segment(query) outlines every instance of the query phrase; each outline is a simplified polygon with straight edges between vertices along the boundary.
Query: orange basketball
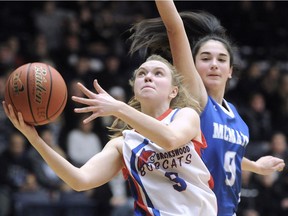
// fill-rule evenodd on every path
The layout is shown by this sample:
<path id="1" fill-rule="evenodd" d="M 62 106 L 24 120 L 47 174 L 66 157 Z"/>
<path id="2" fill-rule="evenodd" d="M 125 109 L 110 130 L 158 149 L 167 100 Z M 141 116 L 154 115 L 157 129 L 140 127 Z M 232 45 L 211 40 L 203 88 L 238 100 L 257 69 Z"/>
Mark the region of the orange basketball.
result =
<path id="1" fill-rule="evenodd" d="M 67 99 L 67 89 L 65 81 L 57 70 L 46 63 L 35 62 L 23 65 L 19 67 L 10 74 L 6 83 L 5 94 L 5 101 L 7 104 L 11 104 L 15 111 L 21 112 L 25 122 L 34 125 L 43 125 L 54 121 L 63 111 L 66 105 Z"/>

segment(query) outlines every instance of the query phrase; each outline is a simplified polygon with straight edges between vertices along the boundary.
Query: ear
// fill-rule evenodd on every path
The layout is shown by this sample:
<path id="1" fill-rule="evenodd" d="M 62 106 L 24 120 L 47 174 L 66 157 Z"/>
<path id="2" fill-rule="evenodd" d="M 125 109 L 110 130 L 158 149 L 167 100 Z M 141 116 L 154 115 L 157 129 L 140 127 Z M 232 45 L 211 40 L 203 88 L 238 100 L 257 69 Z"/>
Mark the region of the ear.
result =
<path id="1" fill-rule="evenodd" d="M 232 77 L 233 71 L 233 67 L 234 66 L 230 67 L 228 78 L 231 79 Z"/>
<path id="2" fill-rule="evenodd" d="M 178 87 L 177 86 L 173 86 L 172 90 L 169 95 L 169 99 L 170 97 L 172 99 L 176 97 L 178 93 Z"/>

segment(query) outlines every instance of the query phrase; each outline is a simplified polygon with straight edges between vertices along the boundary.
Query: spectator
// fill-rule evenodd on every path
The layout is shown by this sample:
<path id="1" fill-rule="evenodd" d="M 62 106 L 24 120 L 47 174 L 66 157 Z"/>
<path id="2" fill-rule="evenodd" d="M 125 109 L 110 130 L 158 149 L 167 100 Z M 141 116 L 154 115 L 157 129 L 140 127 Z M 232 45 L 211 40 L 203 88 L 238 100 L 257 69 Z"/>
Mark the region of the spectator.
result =
<path id="1" fill-rule="evenodd" d="M 270 104 L 273 104 L 273 108 L 272 106 L 271 109 L 273 113 L 272 117 L 273 121 L 273 127 L 275 130 L 282 131 L 287 137 L 288 135 L 288 128 L 286 124 L 287 124 L 288 120 L 288 73 L 283 73 L 280 78 L 279 81 L 278 89 L 274 95 L 272 100 Z"/>
<path id="2" fill-rule="evenodd" d="M 53 196 L 56 200 L 57 198 L 58 192 L 61 191 L 69 191 L 71 190 L 69 186 L 62 181 L 56 174 L 47 164 L 41 156 L 34 148 L 30 148 L 28 151 L 28 156 L 32 163 L 33 170 L 35 174 L 36 178 L 40 185 L 42 187 L 50 193 L 53 199 Z M 39 133 L 41 137 L 47 144 L 48 145 L 57 152 L 63 157 L 66 158 L 66 155 L 64 151 L 55 143 L 55 139 L 51 130 L 47 127 L 42 129 L 41 129 Z"/>
<path id="3" fill-rule="evenodd" d="M 130 88 L 127 84 L 127 80 L 129 79 L 125 73 L 127 71 L 123 71 L 122 62 L 121 57 L 118 56 L 113 54 L 109 54 L 111 55 L 108 55 L 104 62 L 105 63 L 105 67 L 102 73 L 98 75 L 98 81 L 101 83 L 103 83 L 103 88 L 108 89 L 112 88 L 114 86 L 121 86 L 125 88 L 128 86 L 130 90 Z M 110 78 L 113 77 L 113 79 Z"/>
<path id="4" fill-rule="evenodd" d="M 237 212 L 237 215 L 242 216 L 260 216 L 258 210 L 257 212 L 256 200 L 258 199 L 259 195 L 259 191 L 255 181 L 255 174 L 249 171 L 244 170 L 243 169 L 241 179 L 242 177 L 241 196 L 241 201 L 239 204 L 239 208 Z"/>
<path id="5" fill-rule="evenodd" d="M 9 122 L 9 120 L 5 114 L 3 108 L 4 107 L 0 107 L 0 154 L 8 147 L 9 139 L 9 135 L 13 129 L 13 125 Z M 0 75 L 0 100 L 4 100 L 5 88 L 7 77 L 5 74 L 4 75 Z"/>
<path id="6" fill-rule="evenodd" d="M 287 143 L 287 139 L 286 135 L 282 132 L 277 131 L 272 134 L 270 141 L 269 149 L 263 154 L 266 155 L 270 155 L 281 158 L 287 163 L 288 161 L 288 152 Z M 284 168 L 284 171 L 287 171 L 287 168 Z"/>
<path id="7" fill-rule="evenodd" d="M 40 33 L 44 34 L 47 39 L 48 50 L 51 51 L 59 47 L 61 41 L 61 37 L 63 37 L 63 33 L 64 25 L 66 22 L 68 18 L 72 16 L 71 12 L 67 10 L 64 10 L 58 7 L 58 2 L 51 1 L 47 1 L 42 3 L 42 9 L 36 11 L 34 15 L 34 21 L 35 26 L 39 33 Z"/>
<path id="8" fill-rule="evenodd" d="M 278 194 L 277 195 L 276 185 L 277 187 L 278 173 L 273 173 L 275 174 L 263 176 L 257 175 L 256 176 L 256 184 L 258 188 L 259 194 L 259 195 L 256 201 L 257 211 L 261 214 L 259 215 L 272 216 L 285 216 L 280 214 L 281 213 L 280 204 L 280 198 Z M 271 197 L 273 197 L 273 202 L 271 202 Z"/>
<path id="9" fill-rule="evenodd" d="M 63 39 L 63 42 L 61 46 L 60 45 L 61 52 L 59 52 L 53 53 L 54 60 L 58 66 L 64 79 L 68 82 L 69 82 L 75 78 L 75 71 L 74 69 L 79 60 L 81 54 L 83 45 L 80 41 L 78 36 L 75 34 L 66 34 Z"/>
<path id="10" fill-rule="evenodd" d="M 78 119 L 78 127 L 69 132 L 67 136 L 67 152 L 69 159 L 75 166 L 80 167 L 86 163 L 91 157 L 98 153 L 102 150 L 102 144 L 100 139 L 98 135 L 94 133 L 93 132 L 93 126 L 94 122 L 91 122 L 87 124 L 85 124 L 81 121 L 88 117 L 85 115 Z"/>
<path id="11" fill-rule="evenodd" d="M 266 109 L 266 102 L 264 96 L 259 92 L 250 93 L 248 106 L 239 111 L 243 119 L 247 124 L 249 128 L 250 141 L 246 151 L 246 155 L 248 158 L 255 159 L 259 157 L 267 148 L 272 129 L 271 125 L 272 122 L 269 110 Z"/>
<path id="12" fill-rule="evenodd" d="M 276 64 L 270 66 L 268 70 L 263 76 L 260 83 L 261 87 L 261 91 L 263 94 L 265 98 L 265 100 L 267 104 L 267 108 L 270 110 L 273 105 L 271 102 L 277 90 L 279 82 L 279 79 L 282 72 L 281 72 L 280 68 L 281 67 Z"/>
<path id="13" fill-rule="evenodd" d="M 3 213 L 3 215 L 7 215 L 12 212 L 13 203 L 11 203 L 14 194 L 23 190 L 27 189 L 27 180 L 31 179 L 33 172 L 32 166 L 31 162 L 27 156 L 26 151 L 26 139 L 18 132 L 13 132 L 10 136 L 8 148 L 0 155 L 0 162 L 1 166 L 0 173 L 0 192 L 1 190 L 0 198 L 1 202 L 0 203 L 0 208 Z M 30 187 L 33 187 L 30 183 Z"/>
<path id="14" fill-rule="evenodd" d="M 246 70 L 242 72 L 241 77 L 238 82 L 237 85 L 234 90 L 235 94 L 235 96 L 232 100 L 239 105 L 243 106 L 248 105 L 246 99 L 248 95 L 252 92 L 259 91 L 261 87 L 257 84 L 260 82 L 262 75 L 262 70 L 259 62 L 252 62 L 247 68 Z"/>
<path id="15" fill-rule="evenodd" d="M 282 173 L 272 175 L 262 179 L 258 178 L 259 188 L 260 195 L 257 199 L 257 203 L 258 209 L 261 215 L 274 216 L 283 216 L 287 215 L 288 209 L 288 195 L 287 191 L 288 185 L 287 171 L 288 171 L 287 167 L 285 167 Z M 269 149 L 263 155 L 268 155 L 276 156 L 283 159 L 287 163 L 288 159 L 287 138 L 283 132 L 276 131 L 272 135 L 270 141 Z M 273 202 L 267 201 L 268 197 L 273 197 Z"/>
<path id="16" fill-rule="evenodd" d="M 110 198 L 110 203 L 113 208 L 111 212 L 111 216 L 133 216 L 133 205 L 133 199 L 130 195 L 126 189 L 126 182 L 123 177 L 122 173 L 120 172 L 108 183 L 111 189 L 112 195 L 111 200 Z"/>

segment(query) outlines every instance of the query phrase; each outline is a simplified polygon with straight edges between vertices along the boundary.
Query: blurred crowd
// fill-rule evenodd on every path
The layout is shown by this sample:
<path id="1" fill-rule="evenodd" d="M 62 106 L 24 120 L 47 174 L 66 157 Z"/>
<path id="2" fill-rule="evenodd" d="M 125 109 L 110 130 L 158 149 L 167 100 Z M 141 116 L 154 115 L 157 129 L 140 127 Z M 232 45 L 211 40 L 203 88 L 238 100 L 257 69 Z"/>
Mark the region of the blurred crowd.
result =
<path id="1" fill-rule="evenodd" d="M 85 115 L 75 114 L 73 110 L 78 105 L 69 98 L 73 95 L 81 95 L 75 84 L 80 81 L 89 88 L 93 90 L 92 81 L 97 78 L 101 86 L 117 99 L 127 102 L 130 97 L 131 91 L 128 81 L 133 71 L 143 60 L 140 56 L 128 56 L 129 46 L 127 42 L 131 25 L 143 19 L 158 16 L 155 6 L 153 1 L 83 1 L 9 2 L 0 2 L 0 99 L 4 99 L 5 84 L 8 74 L 21 65 L 30 62 L 45 62 L 56 68 L 66 81 L 69 97 L 63 113 L 54 123 L 37 127 L 42 138 L 60 154 L 64 156 L 76 166 L 80 167 L 93 155 L 101 150 L 109 139 L 107 127 L 113 122 L 113 117 L 99 118 L 89 124 L 81 124 Z M 239 63 L 239 73 L 235 73 L 227 89 L 227 99 L 235 104 L 250 129 L 250 142 L 245 153 L 248 158 L 255 160 L 264 155 L 274 155 L 288 161 L 287 139 L 288 131 L 286 124 L 288 120 L 288 22 L 283 22 L 287 17 L 288 5 L 283 2 L 264 1 L 200 2 L 177 1 L 178 10 L 206 10 L 218 17 L 238 46 L 237 58 Z M 131 198 L 121 174 L 110 182 L 96 189 L 84 192 L 74 192 L 49 168 L 40 156 L 14 128 L 5 115 L 1 105 L 0 113 L 0 216 L 41 215 L 130 216 L 132 207 Z M 243 182 L 238 216 L 281 216 L 288 215 L 288 174 L 286 169 L 272 176 L 261 176 L 243 171 Z"/>

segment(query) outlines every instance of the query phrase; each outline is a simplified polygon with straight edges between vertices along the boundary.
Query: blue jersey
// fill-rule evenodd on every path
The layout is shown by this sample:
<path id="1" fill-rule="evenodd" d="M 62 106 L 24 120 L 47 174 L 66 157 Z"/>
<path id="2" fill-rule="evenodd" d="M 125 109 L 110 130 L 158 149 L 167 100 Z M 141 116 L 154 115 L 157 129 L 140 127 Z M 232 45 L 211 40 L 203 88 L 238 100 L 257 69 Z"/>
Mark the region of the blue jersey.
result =
<path id="1" fill-rule="evenodd" d="M 241 163 L 244 156 L 246 146 L 249 140 L 249 133 L 247 125 L 242 119 L 233 105 L 224 100 L 225 108 L 219 104 L 210 97 L 208 97 L 208 102 L 204 110 L 201 114 L 201 128 L 207 142 L 208 147 L 202 151 L 203 160 L 210 172 L 214 180 L 214 188 L 213 190 L 216 194 L 218 206 L 218 216 L 231 216 L 236 212 L 238 204 L 240 200 L 241 180 Z"/>

